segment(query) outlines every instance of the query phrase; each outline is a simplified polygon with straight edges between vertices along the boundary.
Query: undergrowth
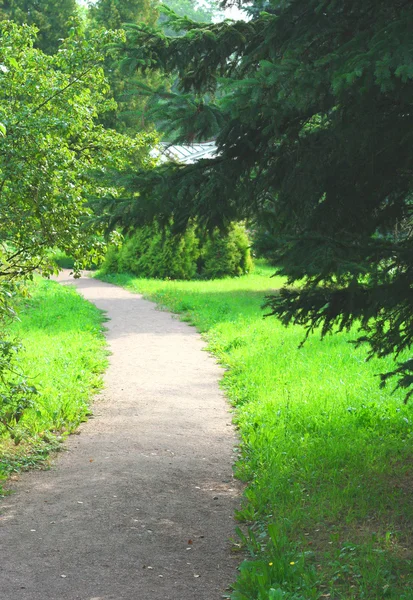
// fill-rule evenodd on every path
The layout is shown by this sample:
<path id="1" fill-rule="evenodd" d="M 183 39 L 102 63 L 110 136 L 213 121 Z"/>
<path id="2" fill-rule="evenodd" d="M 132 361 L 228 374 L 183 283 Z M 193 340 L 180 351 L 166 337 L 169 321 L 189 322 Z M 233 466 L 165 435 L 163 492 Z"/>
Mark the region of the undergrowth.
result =
<path id="1" fill-rule="evenodd" d="M 365 360 L 366 352 L 349 344 L 350 334 L 335 334 L 322 341 L 315 335 L 299 350 L 304 333 L 300 327 L 283 328 L 274 318 L 264 319 L 261 308 L 265 295 L 283 285 L 280 279 L 270 278 L 271 268 L 258 266 L 254 274 L 236 279 L 202 282 L 176 282 L 138 279 L 127 275 L 107 276 L 106 280 L 140 292 L 193 324 L 203 333 L 211 351 L 226 368 L 222 384 L 236 409 L 236 422 L 241 440 L 241 456 L 235 467 L 237 476 L 248 483 L 243 504 L 237 516 L 241 523 L 234 549 L 250 555 L 242 564 L 230 598 L 236 600 L 384 599 L 411 600 L 413 596 L 413 499 L 413 404 L 403 405 L 403 394 L 391 394 L 391 389 L 380 389 L 377 374 L 389 368 L 390 361 Z"/>
<path id="2" fill-rule="evenodd" d="M 106 353 L 102 323 L 104 319 L 101 312 L 85 300 L 72 287 L 64 287 L 52 281 L 37 279 L 30 286 L 30 297 L 21 299 L 18 307 L 19 321 L 14 323 L 10 334 L 22 339 L 23 347 L 20 366 L 38 392 L 33 399 L 33 405 L 25 411 L 12 435 L 6 430 L 0 431 L 0 480 L 5 479 L 9 474 L 44 464 L 51 451 L 59 449 L 61 441 L 89 416 L 92 396 L 101 386 L 101 376 L 106 364 Z"/>

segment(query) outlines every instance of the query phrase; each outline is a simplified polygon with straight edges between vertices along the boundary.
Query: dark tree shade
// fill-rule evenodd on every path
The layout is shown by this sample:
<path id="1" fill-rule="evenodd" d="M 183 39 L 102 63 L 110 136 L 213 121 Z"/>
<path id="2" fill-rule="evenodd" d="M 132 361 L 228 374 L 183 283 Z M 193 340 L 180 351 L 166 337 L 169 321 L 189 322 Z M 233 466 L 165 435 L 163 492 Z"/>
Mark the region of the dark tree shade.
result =
<path id="1" fill-rule="evenodd" d="M 413 341 L 413 245 L 412 230 L 413 146 L 413 3 L 405 0 L 353 0 L 259 1 L 249 6 L 250 22 L 225 22 L 207 26 L 173 17 L 174 27 L 187 30 L 185 37 L 170 38 L 146 28 L 130 28 L 127 43 L 120 49 L 126 69 L 158 69 L 179 75 L 181 92 L 194 94 L 198 103 L 177 133 L 177 139 L 199 139 L 208 128 L 205 120 L 214 119 L 219 125 L 217 136 L 219 156 L 190 166 L 162 166 L 153 173 L 130 172 L 118 176 L 130 189 L 130 198 L 114 206 L 112 224 L 131 226 L 155 215 L 166 220 L 173 213 L 175 222 L 184 226 L 191 216 L 213 227 L 238 217 L 249 218 L 266 230 L 278 272 L 288 277 L 289 286 L 267 301 L 268 312 L 286 323 L 302 323 L 311 331 L 320 326 L 323 335 L 338 327 L 347 330 L 355 324 L 362 326 L 358 340 L 369 342 L 372 355 L 400 355 L 399 385 L 408 388 L 413 384 L 413 363 L 405 356 Z M 205 97 L 213 98 L 218 83 L 226 89 L 222 101 L 207 109 Z"/>
<path id="2" fill-rule="evenodd" d="M 71 25 L 70 18 L 78 14 L 78 6 L 76 0 L 0 0 L 0 19 L 9 19 L 14 21 L 18 24 L 24 24 L 35 25 L 39 30 L 38 36 L 36 42 L 36 46 L 46 53 L 51 55 L 57 51 L 61 39 L 66 38 Z"/>

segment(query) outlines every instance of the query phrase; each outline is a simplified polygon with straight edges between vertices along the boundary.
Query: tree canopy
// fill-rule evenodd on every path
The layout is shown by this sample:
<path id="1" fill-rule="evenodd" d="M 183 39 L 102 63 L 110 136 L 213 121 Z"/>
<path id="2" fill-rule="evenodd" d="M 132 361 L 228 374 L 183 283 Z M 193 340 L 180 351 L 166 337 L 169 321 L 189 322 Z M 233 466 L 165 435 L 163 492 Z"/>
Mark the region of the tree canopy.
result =
<path id="1" fill-rule="evenodd" d="M 11 20 L 19 24 L 35 25 L 39 31 L 34 42 L 36 46 L 46 53 L 51 54 L 57 51 L 61 39 L 66 38 L 71 26 L 71 18 L 77 16 L 78 12 L 77 0 L 0 0 L 0 20 L 7 19 Z"/>
<path id="2" fill-rule="evenodd" d="M 168 8 L 181 17 L 187 17 L 192 20 L 197 22 L 210 23 L 215 20 L 219 20 L 223 18 L 223 13 L 220 8 L 220 4 L 218 0 L 206 0 L 203 2 L 193 2 L 190 0 L 167 0 L 160 5 L 161 10 Z M 167 10 L 166 13 L 162 12 L 159 19 L 159 24 L 167 35 L 176 35 L 177 32 L 167 26 Z"/>
<path id="3" fill-rule="evenodd" d="M 158 0 L 98 0 L 95 4 L 91 5 L 89 10 L 91 19 L 97 24 L 111 30 L 121 29 L 125 23 L 132 23 L 143 22 L 154 25 L 158 16 L 156 10 L 158 4 Z"/>
<path id="4" fill-rule="evenodd" d="M 105 74 L 110 84 L 112 95 L 116 102 L 116 107 L 101 117 L 101 123 L 107 128 L 115 129 L 123 133 L 127 133 L 133 136 L 137 130 L 145 129 L 146 123 L 142 117 L 143 103 L 142 98 L 136 93 L 136 89 L 140 82 L 154 83 L 156 76 L 150 75 L 144 76 L 140 75 L 130 76 L 127 80 L 121 75 L 116 60 L 110 55 L 106 54 L 104 65 Z M 131 2 L 127 0 L 99 0 L 88 8 L 88 30 L 96 32 L 102 28 L 106 30 L 121 30 L 126 23 L 145 23 L 149 25 L 154 25 L 158 18 L 158 0 L 135 0 Z"/>
<path id="5" fill-rule="evenodd" d="M 74 29 L 56 56 L 48 56 L 33 48 L 34 32 L 29 26 L 20 28 L 11 22 L 2 22 L 1 27 L 0 64 L 0 120 L 1 124 L 0 153 L 0 283 L 28 275 L 36 269 L 49 273 L 54 269 L 49 258 L 50 250 L 56 247 L 69 253 L 81 264 L 88 260 L 88 251 L 94 252 L 99 245 L 98 231 L 90 218 L 91 212 L 87 202 L 89 196 L 97 194 L 98 187 L 92 176 L 93 171 L 122 167 L 129 160 L 134 163 L 145 162 L 144 156 L 149 152 L 153 136 L 142 135 L 134 140 L 106 130 L 95 122 L 98 115 L 110 109 L 113 103 L 108 94 L 109 89 L 102 70 L 104 39 L 84 39 Z"/>
<path id="6" fill-rule="evenodd" d="M 56 247 L 72 255 L 78 266 L 88 262 L 102 244 L 99 238 L 101 231 L 91 219 L 92 214 L 88 204 L 88 197 L 106 193 L 94 178 L 94 173 L 124 166 L 129 161 L 134 164 L 150 164 L 149 152 L 156 138 L 152 134 L 127 137 L 105 129 L 98 122 L 100 116 L 116 108 L 103 69 L 107 45 L 121 38 L 122 32 L 101 31 L 85 34 L 82 27 L 74 20 L 66 38 L 60 41 L 59 53 L 48 55 L 36 47 L 36 26 L 18 25 L 11 20 L 3 20 L 0 25 L 0 210 L 2 217 L 0 224 L 0 287 L 10 281 L 28 276 L 36 269 L 48 274 L 54 271 L 49 252 Z M 17 3 L 7 3 L 8 8 L 16 9 Z"/>
<path id="7" fill-rule="evenodd" d="M 177 228 L 183 228 L 193 216 L 210 227 L 223 226 L 237 218 L 247 218 L 265 228 L 278 273 L 286 276 L 289 284 L 267 302 L 268 312 L 286 323 L 302 323 L 310 333 L 320 327 L 323 335 L 337 329 L 361 327 L 358 342 L 369 342 L 371 354 L 403 356 L 397 370 L 401 386 L 408 388 L 413 384 L 413 361 L 403 355 L 413 341 L 412 283 L 413 239 L 411 234 L 413 134 L 413 8 L 410 2 L 376 0 L 335 2 L 322 0 L 309 0 L 304 6 L 301 0 L 250 2 L 251 20 L 204 25 L 170 14 L 169 25 L 186 32 L 183 37 L 169 37 L 148 27 L 129 27 L 127 41 L 118 46 L 124 69 L 159 70 L 179 77 L 180 94 L 175 101 L 182 102 L 182 94 L 191 94 L 196 102 L 185 118 L 167 106 L 170 117 L 181 116 L 175 131 L 175 141 L 203 140 L 215 135 L 218 148 L 217 157 L 191 165 L 163 165 L 149 173 L 131 171 L 118 174 L 119 182 L 128 181 L 129 197 L 113 205 L 111 225 L 131 226 L 154 218 L 167 221 L 172 215 Z M 219 84 L 226 92 L 218 102 L 215 95 Z"/>
<path id="8" fill-rule="evenodd" d="M 103 233 L 88 204 L 89 197 L 118 192 L 98 185 L 94 173 L 121 167 L 128 161 L 134 164 L 150 164 L 149 151 L 155 141 L 153 135 L 141 134 L 133 139 L 105 129 L 96 123 L 98 117 L 114 106 L 102 68 L 104 45 L 116 39 L 113 33 L 86 38 L 74 27 L 55 55 L 50 56 L 33 47 L 36 38 L 34 27 L 16 25 L 11 21 L 2 21 L 0 25 L 0 328 L 0 422 L 7 427 L 18 422 L 34 391 L 18 369 L 17 355 L 20 345 L 8 335 L 8 321 L 15 316 L 14 303 L 17 288 L 36 271 L 48 276 L 57 270 L 52 256 L 55 249 L 63 250 L 75 259 L 75 271 L 103 253 Z"/>

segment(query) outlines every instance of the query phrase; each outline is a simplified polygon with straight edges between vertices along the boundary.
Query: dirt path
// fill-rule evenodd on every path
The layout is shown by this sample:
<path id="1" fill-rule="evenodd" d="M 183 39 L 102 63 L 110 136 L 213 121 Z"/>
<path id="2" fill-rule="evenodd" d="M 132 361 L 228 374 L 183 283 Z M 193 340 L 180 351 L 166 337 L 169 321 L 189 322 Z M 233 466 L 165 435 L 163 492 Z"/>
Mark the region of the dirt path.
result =
<path id="1" fill-rule="evenodd" d="M 234 580 L 237 560 L 231 556 L 229 539 L 234 534 L 233 511 L 238 502 L 231 466 L 235 438 L 227 405 L 218 387 L 221 372 L 211 357 L 202 351 L 203 344 L 195 330 L 164 312 L 156 310 L 153 304 L 120 288 L 82 277 L 76 284 L 83 295 L 108 313 L 107 334 L 112 354 L 110 366 L 105 378 L 105 390 L 94 406 L 95 417 L 81 427 L 81 433 L 70 438 L 68 448 L 51 471 L 28 473 L 12 486 L 16 493 L 3 500 L 0 526 L 0 600 L 218 600 L 228 584 Z M 60 277 L 62 283 L 74 283 L 65 271 Z"/>

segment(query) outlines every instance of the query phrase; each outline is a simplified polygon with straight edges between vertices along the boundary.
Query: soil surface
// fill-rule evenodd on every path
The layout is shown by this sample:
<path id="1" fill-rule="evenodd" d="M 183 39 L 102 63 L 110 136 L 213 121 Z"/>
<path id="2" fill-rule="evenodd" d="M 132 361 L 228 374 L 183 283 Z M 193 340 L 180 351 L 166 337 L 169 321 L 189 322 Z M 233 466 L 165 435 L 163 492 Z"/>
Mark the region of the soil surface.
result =
<path id="1" fill-rule="evenodd" d="M 81 427 L 78 435 L 72 436 L 50 471 L 27 473 L 11 484 L 14 493 L 2 500 L 0 526 L 0 600 L 218 600 L 235 577 L 235 571 L 239 558 L 231 555 L 231 539 L 234 531 L 233 512 L 240 502 L 237 487 L 232 475 L 233 452 L 236 440 L 228 407 L 218 384 L 222 371 L 207 353 L 197 331 L 167 313 L 156 309 L 155 305 L 118 287 L 84 277 L 75 283 L 82 294 L 108 314 L 107 337 L 111 353 L 110 366 L 105 376 L 105 388 L 94 404 L 94 417 Z M 67 270 L 59 278 L 62 284 L 74 284 Z"/>

